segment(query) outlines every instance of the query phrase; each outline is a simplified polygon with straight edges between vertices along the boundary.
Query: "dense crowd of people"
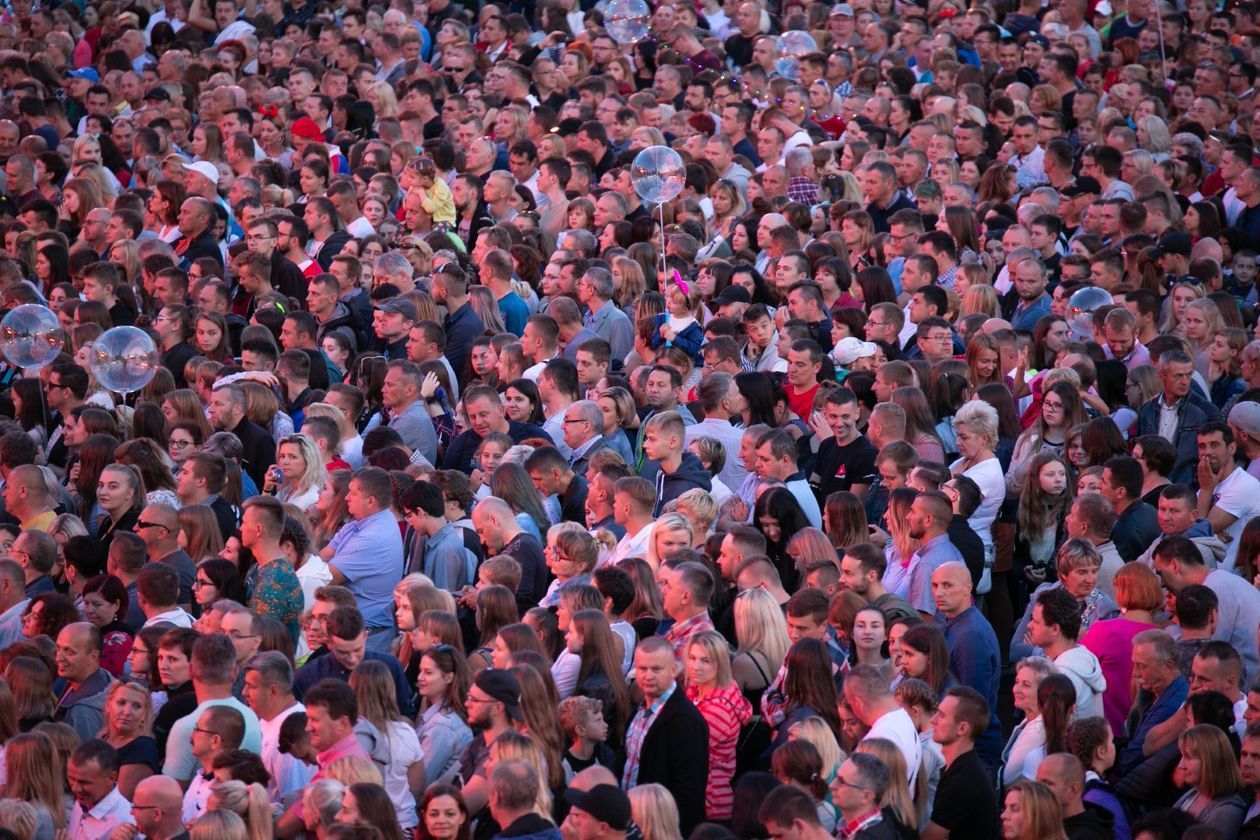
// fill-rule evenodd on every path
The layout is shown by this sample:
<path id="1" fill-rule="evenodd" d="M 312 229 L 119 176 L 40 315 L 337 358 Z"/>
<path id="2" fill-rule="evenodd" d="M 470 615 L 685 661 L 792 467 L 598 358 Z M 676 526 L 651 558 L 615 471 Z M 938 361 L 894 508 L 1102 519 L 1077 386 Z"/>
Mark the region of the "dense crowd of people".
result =
<path id="1" fill-rule="evenodd" d="M 179 0 L 12 1 L 0 11 L 0 306 L 48 306 L 60 323 L 60 356 L 40 368 L 0 365 L 0 836 L 28 840 L 763 840 L 1167 840 L 1260 838 L 1260 428 L 1258 8 L 1248 2 L 1133 0 L 942 0 L 467 3 Z M 120 325 L 148 332 L 162 368 L 126 399 L 97 379 L 94 346 Z M 638 154 L 665 145 L 682 157 L 681 192 L 657 204 Z"/>

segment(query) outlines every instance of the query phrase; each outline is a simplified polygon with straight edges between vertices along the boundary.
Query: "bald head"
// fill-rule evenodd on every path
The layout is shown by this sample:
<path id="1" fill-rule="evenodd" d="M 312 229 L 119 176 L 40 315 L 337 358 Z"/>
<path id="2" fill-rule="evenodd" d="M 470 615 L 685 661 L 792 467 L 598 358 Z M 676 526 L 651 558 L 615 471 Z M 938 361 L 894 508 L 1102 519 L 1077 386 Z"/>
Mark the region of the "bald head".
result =
<path id="1" fill-rule="evenodd" d="M 969 572 L 965 565 L 959 562 L 947 562 L 939 567 L 933 572 L 931 580 L 932 592 L 937 608 L 949 618 L 959 615 L 971 606 L 972 580 Z"/>
<path id="2" fill-rule="evenodd" d="M 181 832 L 183 793 L 179 783 L 171 777 L 163 775 L 152 775 L 137 783 L 132 798 L 134 815 L 137 821 L 137 827 L 147 836 L 168 837 L 175 836 Z"/>
<path id="3" fill-rule="evenodd" d="M 593 765 L 576 774 L 568 785 L 572 788 L 581 791 L 588 791 L 599 785 L 607 784 L 615 786 L 619 784 L 612 772 L 602 765 Z"/>

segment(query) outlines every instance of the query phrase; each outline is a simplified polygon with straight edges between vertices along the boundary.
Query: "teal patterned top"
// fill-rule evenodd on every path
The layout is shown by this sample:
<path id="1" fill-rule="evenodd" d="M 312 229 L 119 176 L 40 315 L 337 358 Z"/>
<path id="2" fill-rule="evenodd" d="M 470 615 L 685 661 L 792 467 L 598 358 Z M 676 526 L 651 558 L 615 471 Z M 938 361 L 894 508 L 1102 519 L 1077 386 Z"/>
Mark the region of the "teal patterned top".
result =
<path id="1" fill-rule="evenodd" d="M 296 643 L 299 631 L 299 619 L 304 605 L 302 590 L 294 569 L 285 559 L 279 558 L 264 565 L 258 564 L 252 567 L 246 577 L 246 592 L 250 607 L 259 615 L 271 616 L 282 622 Z"/>

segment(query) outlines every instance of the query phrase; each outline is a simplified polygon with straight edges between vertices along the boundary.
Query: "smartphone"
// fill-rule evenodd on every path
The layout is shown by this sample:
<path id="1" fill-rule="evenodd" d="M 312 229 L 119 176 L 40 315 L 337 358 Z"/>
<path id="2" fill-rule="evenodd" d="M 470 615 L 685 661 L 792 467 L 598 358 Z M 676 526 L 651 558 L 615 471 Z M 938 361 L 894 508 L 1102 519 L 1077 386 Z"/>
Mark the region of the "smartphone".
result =
<path id="1" fill-rule="evenodd" d="M 284 478 L 282 470 L 278 467 L 275 467 L 271 470 L 270 475 L 271 481 L 276 484 L 282 484 Z"/>

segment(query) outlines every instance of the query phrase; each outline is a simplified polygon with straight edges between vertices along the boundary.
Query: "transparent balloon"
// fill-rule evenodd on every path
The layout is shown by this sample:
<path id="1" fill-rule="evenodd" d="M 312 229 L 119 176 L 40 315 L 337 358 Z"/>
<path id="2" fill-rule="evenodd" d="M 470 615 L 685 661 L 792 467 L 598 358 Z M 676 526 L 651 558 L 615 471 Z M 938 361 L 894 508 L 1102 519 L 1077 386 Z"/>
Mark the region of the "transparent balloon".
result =
<path id="1" fill-rule="evenodd" d="M 636 156 L 631 166 L 631 180 L 636 193 L 646 202 L 658 204 L 672 200 L 680 194 L 685 184 L 686 174 L 685 165 L 679 153 L 666 146 L 653 146 L 645 149 Z"/>
<path id="2" fill-rule="evenodd" d="M 807 31 L 793 30 L 785 33 L 777 39 L 778 53 L 775 64 L 775 70 L 780 76 L 795 81 L 799 79 L 799 58 L 807 54 L 818 51 L 818 46 L 813 36 Z"/>
<path id="3" fill-rule="evenodd" d="M 28 370 L 38 370 L 53 362 L 58 356 L 64 344 L 64 336 L 57 316 L 49 307 L 39 304 L 23 304 L 13 309 L 0 322 L 0 351 L 11 365 Z"/>
<path id="4" fill-rule="evenodd" d="M 648 32 L 651 14 L 651 10 L 645 0 L 610 0 L 605 15 L 605 28 L 609 35 L 620 44 L 629 44 L 637 42 L 645 38 Z"/>
<path id="5" fill-rule="evenodd" d="M 1113 298 L 1106 290 L 1092 286 L 1080 289 L 1072 295 L 1068 302 L 1067 319 L 1075 340 L 1093 340 L 1093 322 L 1092 313 L 1096 308 L 1113 303 Z"/>
<path id="6" fill-rule="evenodd" d="M 140 390 L 152 380 L 160 366 L 160 355 L 152 337 L 136 327 L 124 326 L 110 329 L 101 335 L 92 345 L 88 358 L 89 367 L 100 384 L 110 391 L 126 394 Z"/>

